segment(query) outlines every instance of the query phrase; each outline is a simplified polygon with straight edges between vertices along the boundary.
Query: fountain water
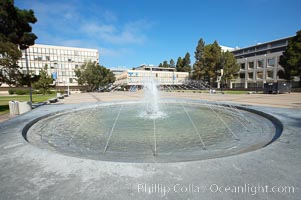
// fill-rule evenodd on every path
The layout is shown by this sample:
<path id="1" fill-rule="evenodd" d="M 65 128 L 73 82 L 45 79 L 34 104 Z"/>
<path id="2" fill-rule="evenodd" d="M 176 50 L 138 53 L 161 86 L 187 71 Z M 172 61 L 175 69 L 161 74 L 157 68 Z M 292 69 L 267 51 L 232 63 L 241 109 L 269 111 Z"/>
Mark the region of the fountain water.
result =
<path id="1" fill-rule="evenodd" d="M 149 77 L 148 79 L 144 81 L 144 98 L 145 108 L 139 116 L 145 119 L 155 119 L 162 118 L 166 117 L 166 114 L 159 109 L 159 97 L 158 84 L 156 80 L 155 81 L 153 77 Z"/>

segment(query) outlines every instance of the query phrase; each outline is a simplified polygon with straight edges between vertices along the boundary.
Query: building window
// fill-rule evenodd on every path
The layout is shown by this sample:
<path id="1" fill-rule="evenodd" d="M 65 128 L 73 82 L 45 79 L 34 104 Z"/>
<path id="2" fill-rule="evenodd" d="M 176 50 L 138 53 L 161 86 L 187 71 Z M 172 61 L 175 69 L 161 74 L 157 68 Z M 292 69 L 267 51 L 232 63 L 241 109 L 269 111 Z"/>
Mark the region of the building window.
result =
<path id="1" fill-rule="evenodd" d="M 267 78 L 272 79 L 273 79 L 273 71 L 267 71 Z"/>
<path id="2" fill-rule="evenodd" d="M 264 60 L 262 59 L 263 60 L 258 60 L 257 63 L 257 68 L 263 68 L 264 66 Z"/>
<path id="3" fill-rule="evenodd" d="M 46 61 L 50 61 L 50 56 L 46 56 Z"/>
<path id="4" fill-rule="evenodd" d="M 245 73 L 240 73 L 239 75 L 240 79 L 245 79 Z"/>
<path id="5" fill-rule="evenodd" d="M 72 59 L 68 58 L 68 62 L 72 62 Z"/>
<path id="6" fill-rule="evenodd" d="M 254 69 L 254 62 L 249 62 L 248 65 L 248 69 Z"/>
<path id="7" fill-rule="evenodd" d="M 256 77 L 257 75 L 257 79 L 263 79 L 263 72 L 261 71 L 259 72 L 257 72 Z"/>
<path id="8" fill-rule="evenodd" d="M 253 76 L 253 72 L 249 72 L 251 73 L 248 73 L 248 77 L 249 79 L 253 79 L 254 77 Z"/>
<path id="9" fill-rule="evenodd" d="M 270 67 L 274 67 L 275 65 L 275 58 L 269 58 L 268 61 L 268 66 Z"/>
<path id="10" fill-rule="evenodd" d="M 244 70 L 245 68 L 245 63 L 241 63 L 240 66 L 240 68 Z"/>
<path id="11" fill-rule="evenodd" d="M 69 78 L 69 83 L 73 83 L 73 78 Z"/>

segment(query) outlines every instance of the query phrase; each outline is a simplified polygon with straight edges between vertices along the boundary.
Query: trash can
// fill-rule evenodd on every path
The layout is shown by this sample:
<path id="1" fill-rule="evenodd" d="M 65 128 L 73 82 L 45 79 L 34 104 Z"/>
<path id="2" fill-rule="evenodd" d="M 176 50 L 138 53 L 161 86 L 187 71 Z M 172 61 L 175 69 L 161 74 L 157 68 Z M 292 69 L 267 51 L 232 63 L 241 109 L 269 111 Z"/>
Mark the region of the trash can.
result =
<path id="1" fill-rule="evenodd" d="M 30 103 L 26 101 L 24 102 L 17 102 L 19 110 L 19 114 L 22 114 L 26 112 L 31 111 L 32 108 Z"/>
<path id="2" fill-rule="evenodd" d="M 9 105 L 10 115 L 18 115 L 19 114 L 19 110 L 18 105 L 19 105 L 17 101 L 9 101 Z"/>

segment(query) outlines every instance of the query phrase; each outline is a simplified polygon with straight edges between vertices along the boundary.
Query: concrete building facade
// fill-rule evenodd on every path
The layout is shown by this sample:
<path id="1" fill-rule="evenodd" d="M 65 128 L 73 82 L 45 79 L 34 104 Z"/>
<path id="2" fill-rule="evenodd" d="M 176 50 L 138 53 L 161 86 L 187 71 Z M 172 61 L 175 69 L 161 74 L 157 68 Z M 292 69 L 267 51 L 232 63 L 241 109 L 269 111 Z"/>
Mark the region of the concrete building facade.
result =
<path id="1" fill-rule="evenodd" d="M 263 83 L 268 83 L 282 81 L 286 81 L 281 77 L 281 73 L 278 72 L 284 69 L 278 64 L 280 57 L 286 49 L 290 37 L 280 39 L 239 49 L 232 51 L 237 61 L 240 66 L 240 70 L 238 74 L 238 78 L 234 81 L 230 83 L 230 88 L 258 88 L 263 87 Z"/>
<path id="2" fill-rule="evenodd" d="M 153 66 L 142 65 L 132 70 L 127 70 L 120 74 L 116 76 L 116 80 L 114 84 L 117 85 L 131 86 L 135 85 L 139 86 L 143 85 L 143 83 L 151 77 L 155 79 L 160 85 L 181 85 L 185 79 L 186 80 L 189 76 L 189 72 L 177 72 L 176 73 L 175 68 L 161 68 Z"/>
<path id="3" fill-rule="evenodd" d="M 48 74 L 56 77 L 56 86 L 65 86 L 69 84 L 71 86 L 78 86 L 76 79 L 75 75 L 74 70 L 78 68 L 86 62 L 86 61 L 99 62 L 99 54 L 97 49 L 80 48 L 60 46 L 46 45 L 36 44 L 29 47 L 26 51 L 27 53 L 28 63 L 30 74 L 34 74 L 38 75 L 40 70 L 46 65 L 48 66 Z M 25 51 L 22 51 L 22 57 L 19 61 L 19 65 L 23 73 L 27 73 L 25 54 Z"/>

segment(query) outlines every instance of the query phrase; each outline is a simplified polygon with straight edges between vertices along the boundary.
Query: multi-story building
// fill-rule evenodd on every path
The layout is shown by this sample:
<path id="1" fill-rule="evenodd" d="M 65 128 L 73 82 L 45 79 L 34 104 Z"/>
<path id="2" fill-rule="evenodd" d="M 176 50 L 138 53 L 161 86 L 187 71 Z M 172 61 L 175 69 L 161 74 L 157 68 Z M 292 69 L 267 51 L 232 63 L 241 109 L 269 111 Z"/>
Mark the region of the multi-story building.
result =
<path id="1" fill-rule="evenodd" d="M 124 71 L 129 70 L 127 68 L 122 66 L 117 66 L 119 67 L 115 67 L 109 68 L 115 76 L 116 78 L 116 76 L 122 74 Z"/>
<path id="2" fill-rule="evenodd" d="M 279 59 L 285 50 L 289 40 L 292 37 L 287 37 L 285 38 L 276 40 L 263 43 L 232 51 L 237 61 L 240 66 L 240 70 L 238 74 L 238 78 L 233 82 L 230 83 L 230 88 L 253 88 L 262 87 L 264 83 L 283 81 L 280 71 L 284 69 L 279 65 Z"/>
<path id="3" fill-rule="evenodd" d="M 175 68 L 161 68 L 149 65 L 142 65 L 132 70 L 127 70 L 122 73 L 121 74 L 116 76 L 116 80 L 114 84 L 117 85 L 134 86 L 132 85 L 140 86 L 151 77 L 157 81 L 159 85 L 181 85 L 185 79 L 186 79 L 190 76 L 188 72 L 177 72 L 176 73 Z"/>
<path id="4" fill-rule="evenodd" d="M 40 70 L 46 65 L 48 66 L 48 74 L 53 76 L 56 80 L 56 86 L 65 86 L 69 84 L 71 86 L 78 86 L 76 79 L 74 71 L 76 69 L 85 63 L 86 61 L 99 62 L 99 54 L 97 49 L 77 48 L 73 47 L 57 46 L 36 44 L 31 46 L 26 50 L 27 54 L 28 61 L 28 65 L 30 73 L 38 75 Z M 21 67 L 23 73 L 27 73 L 25 54 L 25 51 L 22 51 L 22 58 L 19 62 L 19 66 Z"/>

